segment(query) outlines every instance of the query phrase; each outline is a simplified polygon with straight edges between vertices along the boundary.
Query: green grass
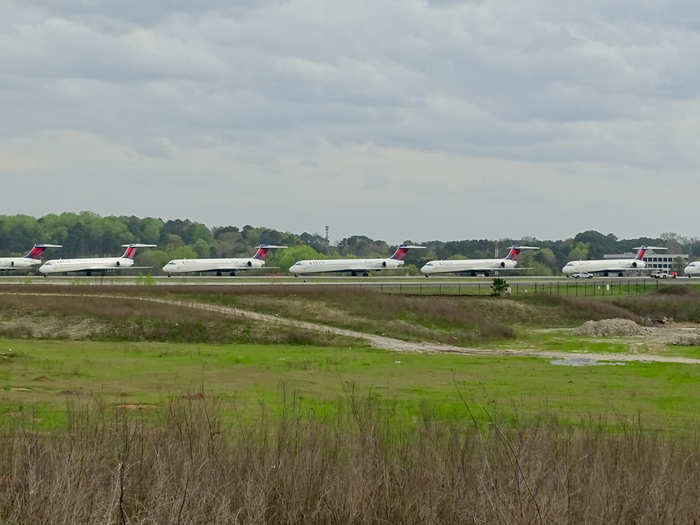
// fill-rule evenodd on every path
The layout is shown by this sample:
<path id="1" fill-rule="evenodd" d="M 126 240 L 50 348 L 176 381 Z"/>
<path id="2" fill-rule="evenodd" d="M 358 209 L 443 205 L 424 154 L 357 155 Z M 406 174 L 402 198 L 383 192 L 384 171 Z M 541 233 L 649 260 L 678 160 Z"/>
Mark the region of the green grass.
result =
<path id="1" fill-rule="evenodd" d="M 518 326 L 517 331 L 517 338 L 511 341 L 498 341 L 483 345 L 485 348 L 549 351 L 580 353 L 611 354 L 624 354 L 628 353 L 665 355 L 679 357 L 700 358 L 700 347 L 677 345 L 652 340 L 645 337 L 624 337 L 620 336 L 600 337 L 588 337 L 569 334 L 567 329 L 556 329 L 549 331 L 538 330 L 525 326 Z"/>
<path id="2" fill-rule="evenodd" d="M 200 392 L 219 399 L 243 413 L 254 414 L 262 404 L 279 408 L 281 387 L 294 394 L 305 407 L 316 412 L 328 410 L 350 385 L 363 394 L 372 393 L 409 418 L 418 417 L 427 403 L 445 417 L 467 417 L 461 395 L 473 406 L 525 416 L 550 411 L 565 421 L 574 422 L 590 417 L 629 422 L 641 415 L 646 424 L 656 429 L 677 430 L 700 424 L 700 366 L 632 363 L 623 366 L 557 367 L 545 360 L 529 358 L 399 354 L 373 349 L 240 345 L 42 341 L 0 339 L 0 406 L 4 418 L 31 409 L 39 425 L 50 427 L 59 424 L 68 403 L 80 402 L 95 396 L 108 405 L 163 405 L 174 397 Z"/>
<path id="3" fill-rule="evenodd" d="M 687 346 L 668 344 L 666 353 L 669 355 L 696 358 L 700 358 L 700 346 Z"/>
<path id="4" fill-rule="evenodd" d="M 526 349 L 582 353 L 627 353 L 630 349 L 629 341 L 620 337 L 600 339 L 570 335 L 564 331 L 545 332 L 528 330 L 523 328 L 518 333 L 518 337 L 515 341 L 498 343 L 488 346 L 494 348 L 503 348 Z M 615 338 L 615 342 L 610 341 Z"/>

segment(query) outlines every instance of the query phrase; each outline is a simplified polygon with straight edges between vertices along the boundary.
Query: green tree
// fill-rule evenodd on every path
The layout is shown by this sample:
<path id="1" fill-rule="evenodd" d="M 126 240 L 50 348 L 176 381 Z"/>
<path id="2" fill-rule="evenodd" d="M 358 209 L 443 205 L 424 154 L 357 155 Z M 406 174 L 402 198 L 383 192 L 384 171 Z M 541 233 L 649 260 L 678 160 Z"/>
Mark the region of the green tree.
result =
<path id="1" fill-rule="evenodd" d="M 491 286 L 492 292 L 492 296 L 497 297 L 501 297 L 509 289 L 509 285 L 505 279 L 501 278 L 494 278 Z"/>
<path id="2" fill-rule="evenodd" d="M 303 245 L 299 245 L 297 246 L 293 246 L 283 250 L 280 250 L 270 255 L 268 265 L 279 267 L 281 272 L 288 272 L 289 268 L 296 262 L 302 260 L 310 260 L 324 257 L 311 247 Z"/>
<path id="3" fill-rule="evenodd" d="M 575 246 L 569 253 L 568 256 L 568 261 L 580 260 L 584 260 L 588 259 L 588 255 L 589 251 L 587 244 L 578 242 Z"/>

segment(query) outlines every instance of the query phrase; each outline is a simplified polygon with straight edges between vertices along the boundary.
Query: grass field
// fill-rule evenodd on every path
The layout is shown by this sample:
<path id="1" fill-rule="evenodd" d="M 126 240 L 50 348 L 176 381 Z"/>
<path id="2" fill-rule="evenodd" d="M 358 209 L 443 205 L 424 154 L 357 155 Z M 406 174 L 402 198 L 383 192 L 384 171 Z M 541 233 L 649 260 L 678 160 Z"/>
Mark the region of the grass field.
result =
<path id="1" fill-rule="evenodd" d="M 442 355 L 410 355 L 363 348 L 338 348 L 282 345 L 227 345 L 16 340 L 0 339 L 0 402 L 6 415 L 34 409 L 39 423 L 46 428 L 59 423 L 68 403 L 82 402 L 96 396 L 109 406 L 163 406 L 179 396 L 203 395 L 221 400 L 242 413 L 254 413 L 262 403 L 273 409 L 279 406 L 282 386 L 297 397 L 309 410 L 322 411 L 342 397 L 350 384 L 364 395 L 371 393 L 411 418 L 418 416 L 425 405 L 447 418 L 466 416 L 463 398 L 480 414 L 480 407 L 497 412 L 530 416 L 547 411 L 572 424 L 599 417 L 612 426 L 641 418 L 649 428 L 673 432 L 696 427 L 700 421 L 700 366 L 632 363 L 581 367 L 556 366 L 544 359 L 499 357 L 488 358 Z"/>
<path id="2" fill-rule="evenodd" d="M 566 330 L 587 320 L 621 317 L 651 326 L 661 316 L 689 323 L 700 321 L 700 296 L 694 291 L 664 290 L 646 296 L 590 298 L 535 296 L 514 299 L 394 296 L 361 290 L 279 288 L 267 291 L 198 287 L 104 287 L 98 291 L 123 298 L 86 297 L 90 286 L 59 287 L 64 296 L 0 296 L 0 523 L 456 523 L 700 523 L 700 365 L 603 361 L 595 366 L 563 366 L 555 360 L 523 357 L 401 353 L 369 348 L 358 339 L 243 316 L 140 301 L 134 295 L 215 304 L 410 340 L 472 345 L 497 351 L 499 347 L 606 353 L 636 352 L 641 344 L 636 338 L 581 338 Z M 695 356 L 698 346 L 672 346 L 659 339 L 653 351 Z M 15 287 L 57 293 L 57 286 Z"/>

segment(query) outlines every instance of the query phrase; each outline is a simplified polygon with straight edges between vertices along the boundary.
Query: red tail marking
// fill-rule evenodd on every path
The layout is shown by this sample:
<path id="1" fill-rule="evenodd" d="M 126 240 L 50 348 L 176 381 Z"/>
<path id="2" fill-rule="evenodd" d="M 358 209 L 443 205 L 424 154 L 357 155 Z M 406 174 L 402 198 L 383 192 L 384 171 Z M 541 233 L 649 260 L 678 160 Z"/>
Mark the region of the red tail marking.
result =
<path id="1" fill-rule="evenodd" d="M 521 250 L 516 248 L 511 248 L 511 249 L 509 253 L 506 258 L 510 260 L 512 260 L 516 261 L 518 258 L 521 252 Z"/>
<path id="2" fill-rule="evenodd" d="M 46 248 L 42 247 L 33 247 L 29 254 L 27 256 L 28 258 L 40 260 Z"/>
<path id="3" fill-rule="evenodd" d="M 263 247 L 259 248 L 254 256 L 255 259 L 264 260 L 266 259 L 269 249 L 267 248 L 261 248 Z"/>
<path id="4" fill-rule="evenodd" d="M 401 261 L 405 260 L 407 255 L 408 249 L 406 248 L 398 248 L 392 257 L 392 259 L 401 260 Z"/>
<path id="5" fill-rule="evenodd" d="M 645 254 L 647 250 L 648 249 L 641 248 L 643 249 L 640 249 L 637 256 L 637 260 L 643 260 Z"/>
<path id="6" fill-rule="evenodd" d="M 135 257 L 136 249 L 135 247 L 128 247 L 124 255 L 125 258 L 132 259 Z"/>

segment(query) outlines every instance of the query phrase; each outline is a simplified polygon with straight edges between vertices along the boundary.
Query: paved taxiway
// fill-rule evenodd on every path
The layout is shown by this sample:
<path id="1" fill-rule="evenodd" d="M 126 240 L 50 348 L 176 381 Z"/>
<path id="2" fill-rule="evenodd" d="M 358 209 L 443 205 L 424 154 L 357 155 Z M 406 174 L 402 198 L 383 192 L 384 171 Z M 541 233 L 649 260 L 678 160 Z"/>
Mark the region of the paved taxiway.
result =
<path id="1" fill-rule="evenodd" d="M 422 276 L 378 276 L 366 277 L 320 276 L 296 277 L 278 276 L 242 277 L 182 276 L 172 277 L 162 276 L 146 277 L 124 276 L 53 276 L 45 278 L 41 276 L 12 276 L 0 276 L 0 285 L 62 285 L 125 286 L 150 285 L 161 286 L 295 286 L 383 287 L 404 285 L 427 288 L 440 287 L 474 287 L 481 288 L 490 286 L 493 277 L 482 278 L 446 276 L 426 278 Z M 553 277 L 541 276 L 513 276 L 505 278 L 511 286 L 515 285 L 532 287 L 569 286 L 603 286 L 668 285 L 693 284 L 694 280 L 683 278 L 659 280 L 647 277 L 629 277 L 625 278 L 613 277 L 580 280 L 557 276 Z"/>

